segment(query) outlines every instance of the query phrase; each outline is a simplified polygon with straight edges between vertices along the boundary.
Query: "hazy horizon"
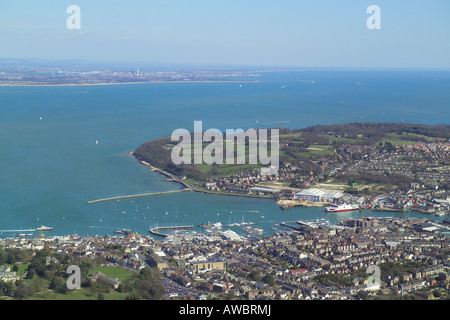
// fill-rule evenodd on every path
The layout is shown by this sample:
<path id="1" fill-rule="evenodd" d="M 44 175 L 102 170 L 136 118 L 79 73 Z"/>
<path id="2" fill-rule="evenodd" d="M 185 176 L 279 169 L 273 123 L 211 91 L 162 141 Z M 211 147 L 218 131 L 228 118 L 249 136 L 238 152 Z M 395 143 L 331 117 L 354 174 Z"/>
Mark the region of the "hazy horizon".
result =
<path id="1" fill-rule="evenodd" d="M 195 68 L 240 69 L 252 71 L 259 69 L 262 71 L 286 70 L 287 71 L 299 71 L 303 70 L 308 71 L 331 71 L 335 70 L 362 71 L 406 71 L 410 70 L 437 71 L 450 71 L 450 67 L 380 67 L 360 66 L 356 67 L 334 66 L 308 66 L 294 65 L 290 66 L 284 65 L 279 66 L 275 65 L 262 65 L 240 64 L 233 65 L 231 64 L 222 64 L 180 63 L 174 62 L 170 63 L 146 61 L 106 60 L 80 59 L 63 59 L 26 57 L 22 58 L 8 57 L 0 57 L 0 64 L 11 63 L 3 60 L 11 60 L 24 63 L 33 64 L 40 66 L 39 63 L 46 64 L 66 64 L 72 66 L 80 66 L 83 64 L 90 64 L 94 67 L 109 67 L 113 66 L 134 67 L 150 67 L 173 68 Z"/>
<path id="2" fill-rule="evenodd" d="M 0 4 L 0 42 L 2 46 L 2 56 L 23 59 L 31 56 L 40 59 L 103 61 L 109 63 L 148 64 L 204 66 L 288 68 L 319 68 L 450 69 L 450 27 L 450 2 L 446 0 L 427 2 L 420 0 L 399 0 L 394 2 L 386 0 L 368 1 L 350 0 L 338 1 L 327 0 L 313 1 L 287 0 L 276 2 L 266 0 L 254 1 L 219 0 L 212 2 L 204 0 L 162 2 L 137 0 L 126 4 L 119 0 L 107 1 L 103 0 L 93 1 L 79 0 L 75 2 L 42 0 L 38 2 L 27 0 L 19 2 L 7 2 Z M 369 29 L 368 24 L 372 18 L 371 5 L 379 7 L 379 29 Z M 73 4 L 79 8 L 78 28 L 69 29 L 74 13 L 70 9 Z"/>

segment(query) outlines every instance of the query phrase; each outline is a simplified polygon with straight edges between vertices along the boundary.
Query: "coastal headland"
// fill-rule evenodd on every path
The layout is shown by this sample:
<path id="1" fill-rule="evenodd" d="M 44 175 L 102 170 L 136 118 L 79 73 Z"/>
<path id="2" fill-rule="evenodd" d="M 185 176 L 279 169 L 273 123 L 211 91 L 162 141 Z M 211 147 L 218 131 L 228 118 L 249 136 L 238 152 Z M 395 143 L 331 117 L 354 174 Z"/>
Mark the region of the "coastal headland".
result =
<path id="1" fill-rule="evenodd" d="M 170 137 L 163 137 L 145 143 L 128 154 L 154 171 L 192 191 L 212 194 L 273 199 L 283 210 L 298 206 L 327 206 L 337 201 L 355 202 L 380 209 L 380 198 L 385 211 L 401 211 L 416 210 L 423 212 L 424 208 L 416 206 L 420 201 L 413 199 L 406 201 L 403 195 L 422 198 L 429 190 L 450 190 L 450 125 L 425 125 L 398 123 L 349 123 L 343 124 L 317 126 L 299 129 L 278 128 L 280 133 L 280 168 L 276 174 L 268 175 L 260 175 L 261 166 L 244 164 L 186 164 L 174 165 L 171 159 L 171 152 L 175 145 Z M 327 189 L 328 193 L 340 193 L 339 197 L 323 197 L 317 195 L 298 197 L 298 192 L 310 189 Z M 385 205 L 385 200 L 378 195 L 385 195 L 392 203 Z M 203 143 L 203 148 L 209 147 Z"/>

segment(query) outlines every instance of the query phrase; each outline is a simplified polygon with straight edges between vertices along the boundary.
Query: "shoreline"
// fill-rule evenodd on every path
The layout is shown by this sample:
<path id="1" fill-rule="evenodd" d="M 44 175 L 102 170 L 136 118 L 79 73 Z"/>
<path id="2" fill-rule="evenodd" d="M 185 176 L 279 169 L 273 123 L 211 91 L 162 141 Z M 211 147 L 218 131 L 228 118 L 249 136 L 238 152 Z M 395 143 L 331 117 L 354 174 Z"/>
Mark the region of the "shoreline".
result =
<path id="1" fill-rule="evenodd" d="M 150 84 L 167 83 L 165 84 L 174 83 L 233 83 L 257 83 L 261 81 L 257 80 L 216 80 L 218 81 L 212 80 L 189 80 L 185 81 L 151 81 L 133 82 L 111 83 L 87 83 L 79 84 L 75 83 L 59 84 L 1 84 L 0 82 L 0 87 L 59 87 L 94 86 L 121 85 L 142 84 Z"/>
<path id="2" fill-rule="evenodd" d="M 128 152 L 129 156 L 135 159 L 141 164 L 145 166 L 150 168 L 151 171 L 156 172 L 168 178 L 167 182 L 168 181 L 175 182 L 181 184 L 184 188 L 182 189 L 188 189 L 192 191 L 195 191 L 191 186 L 184 182 L 180 180 L 175 178 L 169 173 L 157 167 L 152 165 L 144 160 L 141 159 L 137 157 L 134 153 L 135 152 Z"/>
<path id="3" fill-rule="evenodd" d="M 269 199 L 273 200 L 274 199 L 266 196 L 263 196 L 248 194 L 231 193 L 221 192 L 206 190 L 200 190 L 195 188 L 191 186 L 185 182 L 179 179 L 175 178 L 169 173 L 149 163 L 144 160 L 140 159 L 132 152 L 128 152 L 128 156 L 129 156 L 137 160 L 141 164 L 151 169 L 151 171 L 156 172 L 168 178 L 167 181 L 171 182 L 175 182 L 181 184 L 184 188 L 182 189 L 187 189 L 193 192 L 201 193 L 206 194 L 210 194 L 228 196 L 234 196 L 254 198 Z"/>

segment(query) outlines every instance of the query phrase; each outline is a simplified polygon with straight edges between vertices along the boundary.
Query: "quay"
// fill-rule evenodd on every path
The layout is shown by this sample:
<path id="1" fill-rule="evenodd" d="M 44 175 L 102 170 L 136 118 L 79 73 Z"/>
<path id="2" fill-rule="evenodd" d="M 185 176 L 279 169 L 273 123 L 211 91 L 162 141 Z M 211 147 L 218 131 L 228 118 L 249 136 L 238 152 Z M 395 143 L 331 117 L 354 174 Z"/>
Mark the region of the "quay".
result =
<path id="1" fill-rule="evenodd" d="M 159 230 L 165 230 L 184 229 L 192 229 L 193 227 L 193 225 L 187 225 L 185 226 L 174 226 L 158 227 L 158 226 L 151 228 L 149 228 L 150 233 L 156 235 L 164 237 L 166 237 L 169 235 L 162 233 L 160 233 Z"/>
<path id="2" fill-rule="evenodd" d="M 189 189 L 183 188 L 185 189 L 171 191 L 167 191 L 150 193 L 141 194 L 129 195 L 120 196 L 107 198 L 88 201 L 87 204 L 91 204 L 93 203 L 106 201 L 123 199 L 124 198 L 128 198 L 139 197 L 156 195 L 165 194 L 175 193 L 187 191 L 192 191 Z"/>
<path id="3" fill-rule="evenodd" d="M 17 230 L 0 230 L 0 233 L 7 232 L 32 232 L 37 230 L 35 229 L 19 229 Z"/>

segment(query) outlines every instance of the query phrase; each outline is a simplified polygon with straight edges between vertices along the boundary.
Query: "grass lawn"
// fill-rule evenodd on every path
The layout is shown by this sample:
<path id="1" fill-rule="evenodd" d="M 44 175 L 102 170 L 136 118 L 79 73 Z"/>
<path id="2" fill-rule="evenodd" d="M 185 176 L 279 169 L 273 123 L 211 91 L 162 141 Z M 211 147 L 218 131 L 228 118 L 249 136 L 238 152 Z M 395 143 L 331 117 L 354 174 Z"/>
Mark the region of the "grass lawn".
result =
<path id="1" fill-rule="evenodd" d="M 422 138 L 427 140 L 430 141 L 438 141 L 443 139 L 437 138 L 429 137 L 422 135 L 410 133 L 399 134 L 397 133 L 387 133 L 386 135 L 387 137 L 383 139 L 376 143 L 382 142 L 384 144 L 385 142 L 389 142 L 393 145 L 411 145 L 416 143 L 419 141 L 411 140 L 411 138 L 416 137 Z"/>
<path id="2" fill-rule="evenodd" d="M 407 139 L 411 137 L 417 138 L 421 138 L 430 141 L 445 141 L 445 138 L 429 137 L 429 136 L 413 133 L 406 133 L 406 132 L 402 134 L 394 133 L 387 133 L 387 136 L 396 137 L 402 137 L 403 139 Z"/>
<path id="3" fill-rule="evenodd" d="M 310 145 L 310 147 L 306 149 L 311 153 L 318 155 L 335 155 L 333 151 L 330 150 L 330 146 L 328 145 Z"/>
<path id="4" fill-rule="evenodd" d="M 25 272 L 28 267 L 28 264 L 17 263 L 16 265 L 18 266 L 18 270 L 16 274 L 19 276 L 22 276 Z M 14 265 L 9 264 L 5 264 L 5 266 L 10 266 L 12 271 L 12 269 Z"/>
<path id="5" fill-rule="evenodd" d="M 262 167 L 261 165 L 255 164 L 242 164 L 238 165 L 238 164 L 229 165 L 225 164 L 217 166 L 218 172 L 218 174 L 214 175 L 211 174 L 211 171 L 212 165 L 203 164 L 201 165 L 195 165 L 196 168 L 203 173 L 209 177 L 207 178 L 223 177 L 231 175 L 240 173 L 240 172 L 258 168 Z"/>
<path id="6" fill-rule="evenodd" d="M 94 273 L 95 272 L 100 272 L 104 273 L 106 277 L 119 279 L 121 281 L 129 279 L 133 276 L 133 272 L 128 270 L 123 269 L 118 267 L 96 267 L 90 270 L 90 274 Z"/>
<path id="7" fill-rule="evenodd" d="M 404 140 L 400 138 L 385 138 L 376 143 L 377 146 L 380 142 L 384 144 L 387 142 L 391 142 L 390 143 L 395 146 L 406 145 L 411 145 L 417 143 L 417 141 L 408 140 Z"/>
<path id="8" fill-rule="evenodd" d="M 302 132 L 295 132 L 297 133 L 293 133 L 281 134 L 279 135 L 280 139 L 283 138 L 287 138 L 291 139 L 296 138 L 300 138 L 302 136 Z"/>
<path id="9" fill-rule="evenodd" d="M 82 288 L 80 289 L 75 289 L 65 294 L 56 293 L 50 290 L 45 292 L 41 292 L 36 294 L 32 297 L 27 300 L 97 300 L 98 294 L 92 294 L 89 289 Z M 104 300 L 121 300 L 125 299 L 128 294 L 126 293 L 121 293 L 111 289 L 110 293 L 104 293 Z"/>

